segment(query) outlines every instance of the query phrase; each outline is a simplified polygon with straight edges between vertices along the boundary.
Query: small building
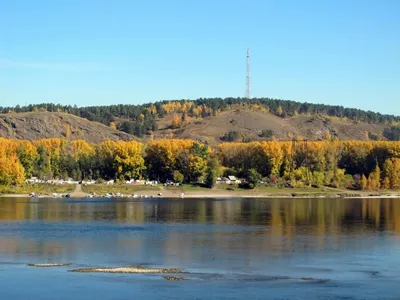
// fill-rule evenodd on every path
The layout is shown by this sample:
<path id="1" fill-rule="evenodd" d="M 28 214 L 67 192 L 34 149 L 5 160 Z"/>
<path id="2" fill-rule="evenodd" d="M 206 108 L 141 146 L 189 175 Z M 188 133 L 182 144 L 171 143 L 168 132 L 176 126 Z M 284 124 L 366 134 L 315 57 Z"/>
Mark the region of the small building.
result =
<path id="1" fill-rule="evenodd" d="M 94 180 L 89 180 L 85 181 L 82 181 L 82 184 L 85 185 L 91 185 L 96 183 L 96 181 Z"/>
<path id="2" fill-rule="evenodd" d="M 234 176 L 228 176 L 228 178 L 230 182 L 230 184 L 239 184 L 242 182 Z"/>
<path id="3" fill-rule="evenodd" d="M 40 180 L 36 177 L 31 177 L 31 178 L 26 180 L 25 182 L 27 183 L 34 184 L 39 182 Z"/>
<path id="4" fill-rule="evenodd" d="M 230 182 L 229 178 L 226 177 L 222 177 L 220 181 L 221 184 L 231 184 L 231 180 Z"/>

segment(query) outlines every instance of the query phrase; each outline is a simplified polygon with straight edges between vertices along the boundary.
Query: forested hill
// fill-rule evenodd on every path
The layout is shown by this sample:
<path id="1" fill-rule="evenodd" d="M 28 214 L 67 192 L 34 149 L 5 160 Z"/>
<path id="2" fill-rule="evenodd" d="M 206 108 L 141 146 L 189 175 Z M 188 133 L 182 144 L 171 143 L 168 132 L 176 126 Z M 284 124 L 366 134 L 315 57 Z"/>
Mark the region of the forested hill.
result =
<path id="1" fill-rule="evenodd" d="M 237 141 L 256 140 L 274 137 L 282 140 L 301 135 L 310 139 L 324 139 L 324 136 L 337 135 L 343 139 L 385 139 L 396 140 L 400 134 L 397 126 L 400 122 L 400 116 L 382 114 L 358 109 L 320 104 L 302 103 L 293 101 L 265 98 L 246 99 L 242 98 L 201 98 L 196 100 L 184 100 L 162 101 L 139 105 L 118 105 L 82 107 L 53 104 L 44 104 L 10 107 L 0 107 L 0 113 L 6 114 L 10 113 L 37 112 L 43 111 L 72 114 L 85 119 L 102 123 L 110 127 L 141 138 L 150 135 L 157 137 L 166 137 L 195 138 L 205 142 Z"/>
<path id="2" fill-rule="evenodd" d="M 167 100 L 151 103 L 139 105 L 123 105 L 97 106 L 81 107 L 48 103 L 34 105 L 9 107 L 0 107 L 0 113 L 17 112 L 28 112 L 41 110 L 45 110 L 51 112 L 64 112 L 72 114 L 108 125 L 114 118 L 123 118 L 137 120 L 143 116 L 147 118 L 154 115 L 161 117 L 167 113 L 176 112 L 186 112 L 191 115 L 204 117 L 214 115 L 219 111 L 229 110 L 231 106 L 244 105 L 254 105 L 266 110 L 275 115 L 282 117 L 295 116 L 299 114 L 316 114 L 347 119 L 369 123 L 379 123 L 390 124 L 394 122 L 400 122 L 400 116 L 383 114 L 376 112 L 362 110 L 354 108 L 346 108 L 342 106 L 336 106 L 321 104 L 304 103 L 288 100 L 265 98 L 254 98 L 250 99 L 240 98 L 201 98 L 193 101 L 189 100 Z"/>

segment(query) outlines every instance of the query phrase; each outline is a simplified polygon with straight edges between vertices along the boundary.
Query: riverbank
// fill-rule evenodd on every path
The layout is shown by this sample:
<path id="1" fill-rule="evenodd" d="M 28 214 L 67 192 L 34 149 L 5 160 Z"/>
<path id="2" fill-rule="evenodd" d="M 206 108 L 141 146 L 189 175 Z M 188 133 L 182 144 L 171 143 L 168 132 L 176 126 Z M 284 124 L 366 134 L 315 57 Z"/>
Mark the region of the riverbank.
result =
<path id="1" fill-rule="evenodd" d="M 328 188 L 287 188 L 265 187 L 260 187 L 253 190 L 237 189 L 231 189 L 231 190 L 220 188 L 209 189 L 205 188 L 189 186 L 175 187 L 165 187 L 161 186 L 155 187 L 135 187 L 122 185 L 109 187 L 92 185 L 90 188 L 77 185 L 74 191 L 68 194 L 70 198 L 102 197 L 105 193 L 119 193 L 123 195 L 123 198 L 132 198 L 132 193 L 137 198 L 166 198 L 170 199 L 183 198 L 212 198 L 216 199 L 227 198 L 400 198 L 400 191 L 356 191 Z M 28 193 L 21 193 L 17 194 L 6 194 L 0 195 L 0 197 L 15 198 L 26 198 L 30 197 Z M 45 194 L 40 194 L 38 198 L 54 198 L 53 193 L 47 193 Z"/>

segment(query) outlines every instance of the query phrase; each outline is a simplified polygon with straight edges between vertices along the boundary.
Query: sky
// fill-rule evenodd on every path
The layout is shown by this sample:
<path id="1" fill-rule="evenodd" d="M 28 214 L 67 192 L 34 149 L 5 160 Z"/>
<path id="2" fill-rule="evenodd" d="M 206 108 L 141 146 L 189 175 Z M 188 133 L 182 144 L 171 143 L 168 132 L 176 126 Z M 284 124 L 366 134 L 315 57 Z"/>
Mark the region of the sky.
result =
<path id="1" fill-rule="evenodd" d="M 108 0 L 70 0 L 66 1 L 38 0 L 0 0 L 0 106 L 10 106 L 49 102 L 82 106 L 121 104 L 135 104 L 176 99 L 194 99 L 202 97 L 245 97 L 246 49 L 251 48 L 251 88 L 253 97 L 266 97 L 345 106 L 400 115 L 400 0 L 371 1 L 367 0 L 201 0 Z"/>

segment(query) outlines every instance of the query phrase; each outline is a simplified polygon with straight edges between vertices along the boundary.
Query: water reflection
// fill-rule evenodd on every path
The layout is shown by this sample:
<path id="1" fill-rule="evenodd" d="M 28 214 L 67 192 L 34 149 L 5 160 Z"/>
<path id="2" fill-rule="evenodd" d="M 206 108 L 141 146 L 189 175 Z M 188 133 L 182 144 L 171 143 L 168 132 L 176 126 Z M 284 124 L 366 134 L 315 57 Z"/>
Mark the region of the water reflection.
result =
<path id="1" fill-rule="evenodd" d="M 173 223 L 212 223 L 218 225 L 263 225 L 272 226 L 275 231 L 287 234 L 294 234 L 297 225 L 306 225 L 315 226 L 316 232 L 322 234 L 329 231 L 335 231 L 344 226 L 353 231 L 347 225 L 351 224 L 367 228 L 381 230 L 386 229 L 400 231 L 400 199 L 261 199 L 216 200 L 218 201 L 193 199 L 181 200 L 113 201 L 81 201 L 27 200 L 2 198 L 0 202 L 0 221 L 12 221 L 41 220 L 54 222 L 63 221 L 85 221 L 108 220 L 124 223 L 141 223 L 150 222 Z"/>
<path id="2" fill-rule="evenodd" d="M 237 268 L 255 266 L 259 267 L 268 262 L 268 269 L 275 262 L 282 260 L 289 261 L 293 253 L 325 252 L 346 251 L 365 249 L 371 250 L 379 244 L 384 244 L 381 239 L 385 234 L 396 235 L 400 232 L 400 199 L 267 199 L 200 200 L 189 199 L 168 201 L 164 199 L 139 201 L 68 200 L 44 200 L 0 199 L 0 254 L 19 260 L 30 258 L 29 262 L 58 261 L 79 261 L 104 263 L 132 263 L 133 257 L 135 263 L 162 264 L 187 267 L 188 261 L 193 267 L 206 265 L 211 266 L 217 261 L 226 267 Z"/>

